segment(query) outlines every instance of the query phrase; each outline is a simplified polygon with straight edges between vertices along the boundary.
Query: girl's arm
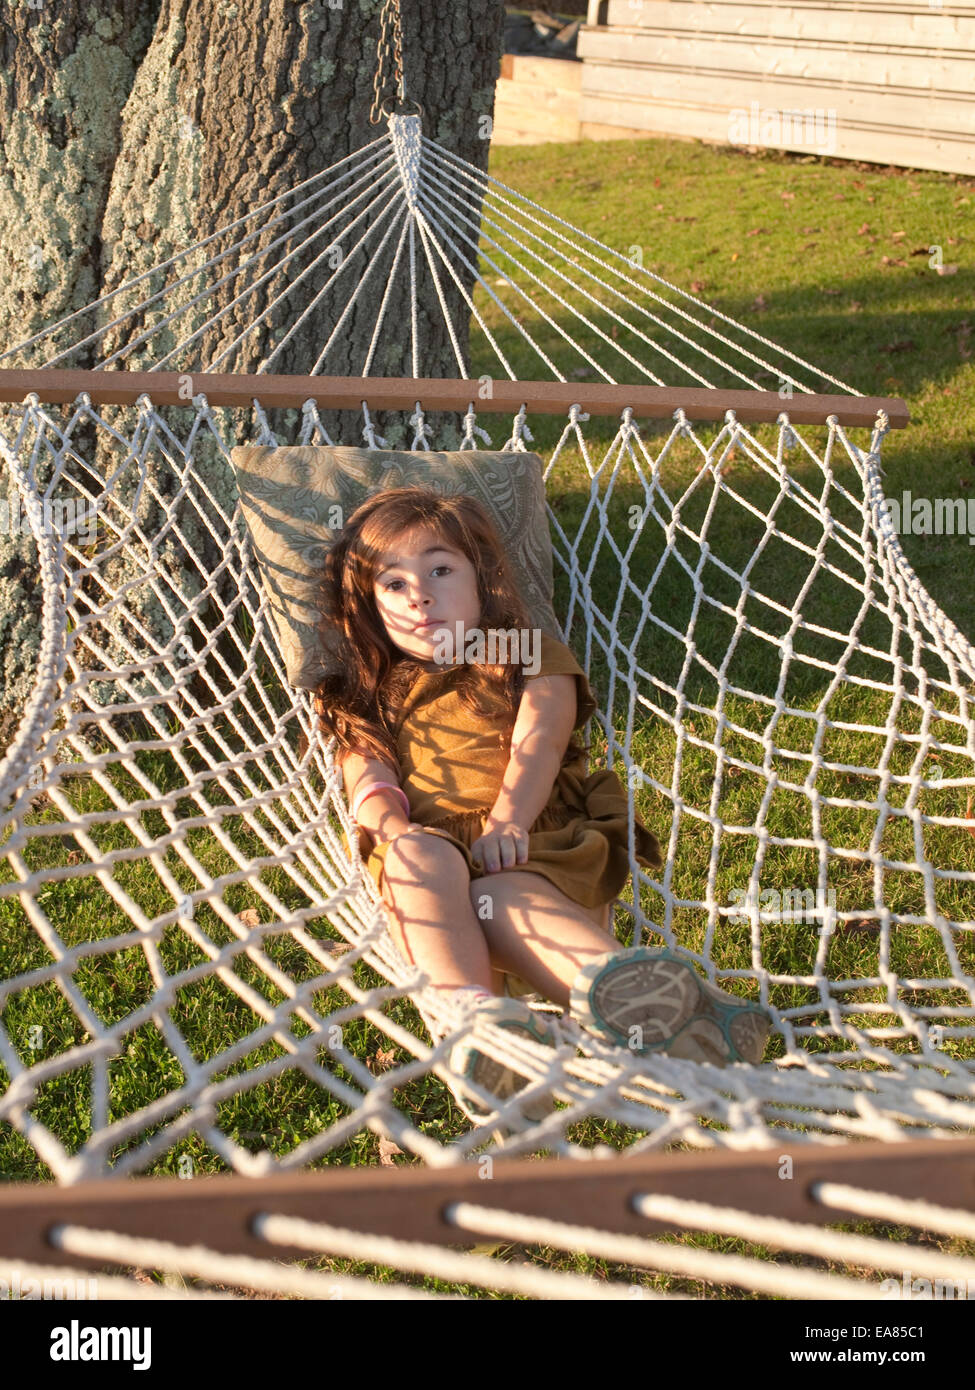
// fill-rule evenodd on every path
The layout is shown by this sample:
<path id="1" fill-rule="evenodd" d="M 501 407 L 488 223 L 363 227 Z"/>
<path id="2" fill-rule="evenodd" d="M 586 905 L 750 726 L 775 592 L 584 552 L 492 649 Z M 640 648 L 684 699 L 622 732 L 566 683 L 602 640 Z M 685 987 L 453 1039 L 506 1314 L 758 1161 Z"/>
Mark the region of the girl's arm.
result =
<path id="1" fill-rule="evenodd" d="M 411 823 L 399 797 L 387 788 L 368 797 L 360 808 L 357 824 L 377 843 L 390 839 L 408 829 Z M 387 763 L 365 752 L 350 750 L 340 755 L 339 761 L 343 771 L 347 799 L 350 806 L 357 791 L 379 781 L 400 785 L 399 774 Z"/>
<path id="2" fill-rule="evenodd" d="M 577 713 L 576 677 L 567 674 L 534 677 L 528 681 L 520 702 L 511 740 L 511 754 L 499 794 L 484 827 L 487 836 L 501 824 L 518 826 L 527 832 L 548 802 L 576 721 Z"/>

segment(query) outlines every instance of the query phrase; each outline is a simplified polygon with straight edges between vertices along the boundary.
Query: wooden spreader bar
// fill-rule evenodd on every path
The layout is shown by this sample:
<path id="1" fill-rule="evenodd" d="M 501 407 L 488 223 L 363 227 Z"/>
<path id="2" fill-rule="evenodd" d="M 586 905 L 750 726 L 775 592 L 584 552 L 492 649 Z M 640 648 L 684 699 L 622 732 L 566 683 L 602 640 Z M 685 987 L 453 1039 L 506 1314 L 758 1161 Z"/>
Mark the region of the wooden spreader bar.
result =
<path id="1" fill-rule="evenodd" d="M 476 1245 L 477 1237 L 450 1224 L 445 1215 L 452 1203 L 463 1202 L 630 1235 L 653 1234 L 676 1227 L 640 1217 L 629 1206 L 641 1194 L 665 1194 L 800 1222 L 828 1224 L 844 1221 L 844 1212 L 818 1204 L 812 1192 L 818 1182 L 834 1182 L 910 1199 L 924 1198 L 946 1207 L 975 1211 L 975 1139 L 854 1143 L 843 1147 L 791 1144 L 786 1134 L 771 1151 L 650 1153 L 588 1163 L 559 1160 L 480 1159 L 460 1167 L 337 1168 L 256 1178 L 214 1176 L 189 1179 L 132 1178 L 56 1186 L 33 1183 L 0 1184 L 0 1258 L 88 1268 L 92 1262 L 49 1245 L 45 1234 L 62 1222 L 188 1245 L 203 1243 L 213 1251 L 276 1258 L 308 1258 L 307 1250 L 267 1244 L 252 1233 L 250 1222 L 260 1213 L 295 1216 L 363 1232 L 443 1245 Z"/>
<path id="2" fill-rule="evenodd" d="M 482 414 L 517 412 L 523 404 L 533 413 L 566 415 L 574 402 L 592 416 L 619 416 L 628 405 L 636 418 L 669 419 L 681 407 L 690 421 L 722 421 L 730 408 L 742 423 L 774 423 L 784 411 L 792 424 L 824 424 L 831 414 L 844 426 L 873 427 L 879 410 L 885 410 L 892 428 L 906 428 L 910 418 L 906 403 L 899 398 L 798 393 L 784 400 L 777 392 L 638 385 L 575 384 L 547 381 L 480 380 L 341 377 L 36 369 L 32 370 L 0 370 L 0 402 L 19 403 L 32 391 L 45 403 L 69 403 L 86 391 L 95 405 L 131 405 L 145 392 L 156 405 L 188 405 L 192 397 L 203 392 L 211 406 L 249 407 L 256 396 L 264 408 L 300 408 L 308 398 L 329 410 L 359 410 L 364 399 L 371 410 L 413 409 L 418 400 L 424 410 L 466 411 L 471 400 Z"/>

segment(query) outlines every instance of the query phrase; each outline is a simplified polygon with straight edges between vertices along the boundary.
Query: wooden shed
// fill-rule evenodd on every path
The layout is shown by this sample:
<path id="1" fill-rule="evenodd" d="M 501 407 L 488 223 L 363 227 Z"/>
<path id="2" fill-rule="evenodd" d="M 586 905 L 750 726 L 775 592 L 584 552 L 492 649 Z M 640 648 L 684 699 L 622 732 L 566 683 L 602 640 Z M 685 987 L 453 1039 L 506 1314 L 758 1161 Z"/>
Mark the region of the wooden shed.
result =
<path id="1" fill-rule="evenodd" d="M 579 34 L 577 53 L 583 59 L 579 114 L 581 135 L 653 133 L 814 153 L 975 175 L 975 3 L 910 3 L 906 0 L 791 0 L 747 0 L 590 0 L 587 24 Z"/>
<path id="2" fill-rule="evenodd" d="M 579 62 L 505 56 L 496 95 L 495 138 L 499 144 L 657 135 L 811 153 L 975 175 L 975 3 L 909 3 L 905 0 L 791 0 L 590 0 L 588 16 L 576 42 Z"/>

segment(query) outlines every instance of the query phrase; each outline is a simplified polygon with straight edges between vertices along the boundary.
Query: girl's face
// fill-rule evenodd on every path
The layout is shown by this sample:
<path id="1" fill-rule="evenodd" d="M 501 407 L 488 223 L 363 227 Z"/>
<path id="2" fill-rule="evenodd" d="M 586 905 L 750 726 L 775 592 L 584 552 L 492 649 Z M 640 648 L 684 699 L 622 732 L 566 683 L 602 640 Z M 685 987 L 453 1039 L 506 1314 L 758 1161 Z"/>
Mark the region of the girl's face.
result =
<path id="1" fill-rule="evenodd" d="M 379 616 L 392 643 L 402 651 L 420 661 L 433 662 L 435 648 L 442 647 L 445 627 L 454 636 L 456 622 L 463 622 L 465 632 L 480 623 L 481 607 L 475 567 L 463 552 L 453 548 L 445 537 L 428 526 L 402 536 L 378 558 L 373 590 Z"/>

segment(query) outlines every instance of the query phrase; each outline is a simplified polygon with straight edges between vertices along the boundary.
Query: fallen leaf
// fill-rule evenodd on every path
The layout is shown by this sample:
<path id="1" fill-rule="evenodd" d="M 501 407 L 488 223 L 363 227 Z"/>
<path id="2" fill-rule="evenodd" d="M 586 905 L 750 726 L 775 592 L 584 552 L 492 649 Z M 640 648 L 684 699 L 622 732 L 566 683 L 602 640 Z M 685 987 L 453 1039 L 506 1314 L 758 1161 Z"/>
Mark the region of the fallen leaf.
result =
<path id="1" fill-rule="evenodd" d="M 881 264 L 885 266 L 906 266 L 906 261 L 902 259 L 895 260 L 885 255 L 881 259 Z"/>
<path id="2" fill-rule="evenodd" d="M 940 264 L 933 267 L 939 276 L 945 276 L 954 275 L 958 269 L 958 264 Z"/>
<path id="3" fill-rule="evenodd" d="M 381 1070 L 387 1070 L 395 1064 L 396 1058 L 396 1053 L 394 1048 L 386 1049 L 378 1048 L 374 1058 L 376 1066 Z"/>
<path id="4" fill-rule="evenodd" d="M 852 312 L 857 312 L 861 310 L 863 306 L 861 302 L 857 301 L 852 301 L 849 307 Z"/>
<path id="5" fill-rule="evenodd" d="M 403 1151 L 395 1142 L 382 1136 L 379 1141 L 379 1146 L 380 1164 L 383 1166 L 396 1166 L 394 1162 L 394 1155 L 402 1155 Z"/>
<path id="6" fill-rule="evenodd" d="M 739 257 L 739 252 L 734 252 L 731 256 L 732 262 L 736 261 Z"/>
<path id="7" fill-rule="evenodd" d="M 794 192 L 787 190 L 783 190 L 780 195 L 783 200 L 788 201 L 794 200 L 796 196 Z"/>
<path id="8" fill-rule="evenodd" d="M 801 234 L 806 235 L 815 234 L 821 232 L 821 227 L 807 226 L 801 229 Z"/>
<path id="9" fill-rule="evenodd" d="M 822 293 L 832 296 L 837 296 L 843 292 L 837 288 L 822 287 Z"/>
<path id="10" fill-rule="evenodd" d="M 707 282 L 703 280 L 693 280 L 690 284 L 690 292 L 696 294 L 703 292 L 707 286 Z"/>
<path id="11" fill-rule="evenodd" d="M 767 306 L 767 302 L 763 294 L 760 293 L 755 299 L 752 304 L 752 309 L 758 311 L 764 310 Z"/>
<path id="12" fill-rule="evenodd" d="M 861 225 L 856 234 L 859 236 L 866 235 L 870 233 L 871 229 L 867 223 Z"/>
<path id="13" fill-rule="evenodd" d="M 766 234 L 769 232 L 763 227 L 758 227 L 748 231 L 746 235 L 750 237 Z"/>
<path id="14" fill-rule="evenodd" d="M 848 922 L 837 923 L 836 935 L 848 935 L 852 936 L 863 935 L 877 935 L 880 931 L 880 924 L 869 919 L 855 919 Z"/>
<path id="15" fill-rule="evenodd" d="M 260 924 L 260 919 L 258 910 L 252 907 L 243 910 L 238 915 L 239 920 L 246 926 L 251 927 L 255 927 Z"/>
<path id="16" fill-rule="evenodd" d="M 898 240 L 906 236 L 906 231 L 896 231 L 891 234 L 893 240 Z"/>

